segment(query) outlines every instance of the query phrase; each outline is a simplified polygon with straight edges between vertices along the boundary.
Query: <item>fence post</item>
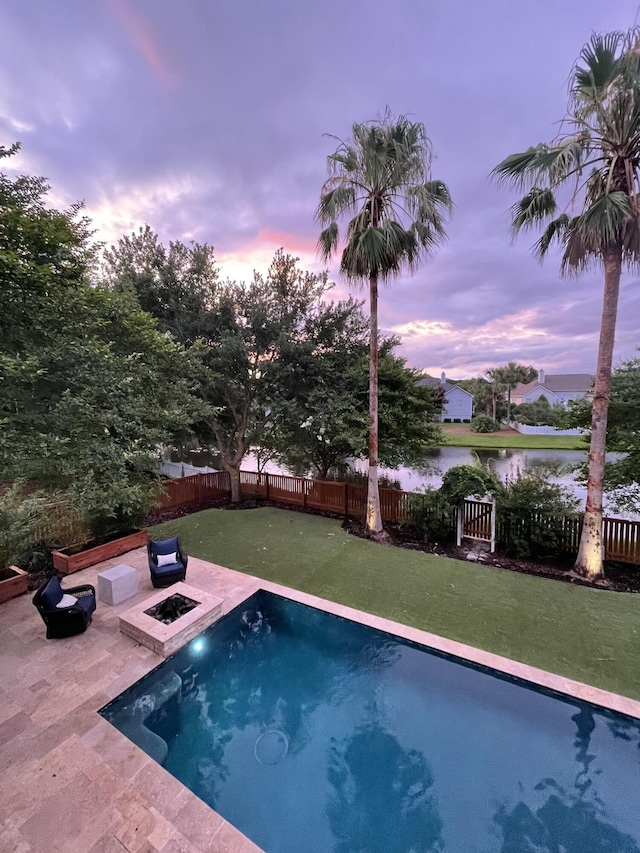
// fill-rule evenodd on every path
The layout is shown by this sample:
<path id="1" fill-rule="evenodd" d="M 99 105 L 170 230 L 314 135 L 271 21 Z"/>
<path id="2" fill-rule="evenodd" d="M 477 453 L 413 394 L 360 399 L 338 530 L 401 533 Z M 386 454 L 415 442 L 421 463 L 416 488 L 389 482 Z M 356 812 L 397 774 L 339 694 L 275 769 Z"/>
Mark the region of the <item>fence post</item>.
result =
<path id="1" fill-rule="evenodd" d="M 490 553 L 495 553 L 496 535 L 496 500 L 494 496 L 491 503 L 491 528 Z"/>
<path id="2" fill-rule="evenodd" d="M 463 527 L 463 521 L 465 509 L 464 510 L 464 504 L 458 507 L 457 507 L 456 530 L 456 538 L 457 546 L 460 547 L 461 546 Z"/>
<path id="3" fill-rule="evenodd" d="M 303 503 L 303 509 L 306 509 L 307 503 L 307 493 L 306 484 L 307 482 L 306 478 L 301 478 L 302 491 Z"/>
<path id="4" fill-rule="evenodd" d="M 266 486 L 265 497 L 268 501 L 269 497 L 269 475 L 266 471 L 264 475 L 265 477 L 265 482 Z"/>
<path id="5" fill-rule="evenodd" d="M 344 512 L 345 518 L 348 518 L 348 483 L 344 481 Z"/>

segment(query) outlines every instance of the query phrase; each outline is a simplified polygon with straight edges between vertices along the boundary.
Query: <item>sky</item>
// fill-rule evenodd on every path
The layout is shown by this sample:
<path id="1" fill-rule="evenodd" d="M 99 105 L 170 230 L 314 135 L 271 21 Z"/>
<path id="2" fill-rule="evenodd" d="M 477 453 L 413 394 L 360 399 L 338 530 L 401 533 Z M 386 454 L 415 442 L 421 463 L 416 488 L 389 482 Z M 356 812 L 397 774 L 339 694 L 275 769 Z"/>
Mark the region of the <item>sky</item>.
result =
<path id="1" fill-rule="evenodd" d="M 316 248 L 319 229 L 314 220 L 328 155 L 350 134 L 353 123 L 382 118 L 385 109 L 423 123 L 433 146 L 432 176 L 447 183 L 455 204 L 446 242 L 411 275 L 391 281 L 380 293 L 379 321 L 382 331 L 401 336 L 399 352 L 414 367 L 454 379 L 480 375 L 488 368 L 514 360 L 553 372 L 594 372 L 602 297 L 602 273 L 595 270 L 573 280 L 560 277 L 559 254 L 550 254 L 541 266 L 531 254 L 534 233 L 510 242 L 508 210 L 518 196 L 490 180 L 491 170 L 507 155 L 553 139 L 566 110 L 568 74 L 592 31 L 627 30 L 638 19 L 638 0 L 325 0 L 64 0 L 23 0 L 3 6 L 0 29 L 0 145 L 21 141 L 23 150 L 3 169 L 46 176 L 51 184 L 51 202 L 61 208 L 83 199 L 99 238 L 108 244 L 148 223 L 164 242 L 195 240 L 212 244 L 224 277 L 250 281 L 254 269 L 265 273 L 277 248 L 299 257 L 303 268 L 322 271 Z M 633 357 L 639 344 L 640 290 L 636 274 L 623 274 L 614 362 Z M 328 266 L 335 298 L 368 296 L 366 291 L 351 290 L 339 276 L 339 259 Z"/>

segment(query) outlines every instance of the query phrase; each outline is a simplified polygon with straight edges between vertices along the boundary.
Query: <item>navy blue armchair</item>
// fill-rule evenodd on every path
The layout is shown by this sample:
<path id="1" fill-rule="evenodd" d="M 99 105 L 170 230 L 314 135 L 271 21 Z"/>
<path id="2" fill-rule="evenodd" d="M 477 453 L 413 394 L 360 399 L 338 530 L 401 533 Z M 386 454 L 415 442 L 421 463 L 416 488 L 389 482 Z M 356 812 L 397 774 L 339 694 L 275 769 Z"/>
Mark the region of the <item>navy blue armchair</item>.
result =
<path id="1" fill-rule="evenodd" d="M 92 619 L 92 615 L 96 608 L 95 588 L 90 584 L 63 589 L 58 576 L 53 576 L 38 589 L 33 599 L 33 603 L 38 610 L 46 626 L 46 635 L 47 639 L 68 637 L 85 631 Z"/>
<path id="2" fill-rule="evenodd" d="M 163 588 L 185 579 L 187 567 L 188 558 L 182 551 L 178 536 L 163 540 L 149 540 L 148 545 L 148 557 L 152 583 L 155 588 Z"/>

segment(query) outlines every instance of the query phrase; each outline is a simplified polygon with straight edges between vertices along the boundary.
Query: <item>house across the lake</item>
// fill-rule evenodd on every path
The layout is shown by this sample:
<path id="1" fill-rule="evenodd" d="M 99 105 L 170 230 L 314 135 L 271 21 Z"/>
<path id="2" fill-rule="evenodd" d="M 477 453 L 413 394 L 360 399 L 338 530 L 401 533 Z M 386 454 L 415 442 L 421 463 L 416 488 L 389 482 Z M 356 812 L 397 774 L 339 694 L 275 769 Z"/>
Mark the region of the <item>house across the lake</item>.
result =
<path id="1" fill-rule="evenodd" d="M 448 421 L 452 422 L 458 420 L 462 422 L 471 420 L 473 413 L 473 395 L 461 387 L 448 381 L 444 372 L 442 372 L 440 379 L 426 375 L 417 383 L 420 385 L 433 386 L 441 386 L 445 394 L 445 400 L 440 417 L 440 421 L 444 422 Z"/>
<path id="2" fill-rule="evenodd" d="M 584 398 L 591 398 L 592 390 L 595 377 L 591 374 L 546 374 L 544 370 L 538 370 L 538 379 L 526 384 L 520 384 L 512 391 L 511 398 L 512 404 L 517 405 L 534 402 L 544 396 L 551 405 L 564 404 L 572 400 Z"/>

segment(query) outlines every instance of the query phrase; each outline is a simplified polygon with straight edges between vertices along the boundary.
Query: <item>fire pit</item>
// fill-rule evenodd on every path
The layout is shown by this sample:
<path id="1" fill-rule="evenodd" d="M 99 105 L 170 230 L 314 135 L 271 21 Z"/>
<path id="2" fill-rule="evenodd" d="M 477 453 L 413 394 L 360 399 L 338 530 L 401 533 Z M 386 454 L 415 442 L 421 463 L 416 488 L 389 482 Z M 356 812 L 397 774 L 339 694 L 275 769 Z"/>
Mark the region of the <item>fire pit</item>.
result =
<path id="1" fill-rule="evenodd" d="M 160 603 L 144 611 L 144 613 L 165 624 L 170 624 L 174 622 L 179 618 L 192 610 L 197 606 L 199 602 L 179 594 L 175 594 L 160 602 Z"/>
<path id="2" fill-rule="evenodd" d="M 179 582 L 171 586 L 170 590 L 164 589 L 126 611 L 119 617 L 120 631 L 164 657 L 172 654 L 220 618 L 222 614 L 222 599 L 202 591 L 183 582 Z"/>

